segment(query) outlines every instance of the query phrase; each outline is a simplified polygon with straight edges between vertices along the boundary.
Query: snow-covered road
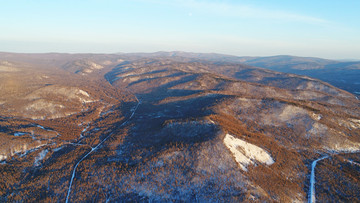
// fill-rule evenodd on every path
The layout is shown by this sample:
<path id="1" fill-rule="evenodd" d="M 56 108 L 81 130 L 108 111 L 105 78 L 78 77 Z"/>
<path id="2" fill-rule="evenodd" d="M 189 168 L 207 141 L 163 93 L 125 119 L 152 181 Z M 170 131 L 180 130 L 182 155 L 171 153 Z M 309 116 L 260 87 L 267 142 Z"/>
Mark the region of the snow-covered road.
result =
<path id="1" fill-rule="evenodd" d="M 77 162 L 73 170 L 72 175 L 69 186 L 66 198 L 66 203 L 70 202 L 69 201 L 69 197 L 71 193 L 72 184 L 76 173 L 76 170 L 79 164 L 86 158 L 94 151 L 98 149 L 112 134 L 111 132 L 107 137 L 106 137 L 98 144 L 94 147 L 92 147 L 90 152 L 89 152 L 84 156 Z M 141 102 L 135 95 L 136 101 L 137 99 L 137 104 L 132 113 L 130 117 L 120 125 L 120 127 L 125 125 L 134 115 L 136 111 L 141 103 Z"/>
<path id="2" fill-rule="evenodd" d="M 360 164 L 352 160 L 345 160 L 348 162 L 353 165 L 359 166 L 360 168 Z"/>
<path id="3" fill-rule="evenodd" d="M 309 194 L 308 203 L 314 203 L 316 201 L 315 192 L 315 169 L 317 162 L 327 158 L 330 156 L 324 156 L 317 159 L 312 162 L 311 176 L 310 179 L 310 190 Z"/>

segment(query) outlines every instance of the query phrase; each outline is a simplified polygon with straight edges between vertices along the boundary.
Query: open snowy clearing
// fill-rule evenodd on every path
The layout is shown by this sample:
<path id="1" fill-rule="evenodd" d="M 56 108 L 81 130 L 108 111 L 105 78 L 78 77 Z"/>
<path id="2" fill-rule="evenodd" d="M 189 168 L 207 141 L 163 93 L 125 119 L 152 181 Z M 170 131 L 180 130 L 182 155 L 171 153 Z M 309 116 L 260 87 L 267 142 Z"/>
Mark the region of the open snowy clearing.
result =
<path id="1" fill-rule="evenodd" d="M 259 162 L 265 164 L 270 165 L 274 163 L 274 161 L 270 154 L 263 149 L 255 145 L 249 143 L 240 139 L 233 137 L 232 135 L 226 134 L 226 135 L 223 141 L 226 147 L 231 151 L 234 156 L 237 163 L 238 163 L 242 170 L 247 171 L 247 166 L 250 164 L 256 164 L 253 162 Z"/>

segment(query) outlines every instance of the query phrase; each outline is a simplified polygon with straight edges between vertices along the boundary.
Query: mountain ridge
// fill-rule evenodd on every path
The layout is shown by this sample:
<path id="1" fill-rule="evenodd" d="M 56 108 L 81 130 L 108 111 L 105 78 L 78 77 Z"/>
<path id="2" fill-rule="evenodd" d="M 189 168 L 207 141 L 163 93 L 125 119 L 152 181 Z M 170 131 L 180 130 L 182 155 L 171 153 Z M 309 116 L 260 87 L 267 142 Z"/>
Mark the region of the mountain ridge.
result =
<path id="1" fill-rule="evenodd" d="M 258 201 L 306 201 L 310 195 L 312 162 L 325 155 L 329 157 L 316 165 L 316 200 L 342 200 L 357 201 L 359 184 L 358 171 L 359 154 L 360 148 L 360 103 L 354 95 L 317 79 L 287 73 L 283 73 L 225 60 L 214 61 L 173 55 L 165 56 L 160 52 L 149 56 L 141 54 L 99 55 L 40 55 L 25 56 L 14 54 L 10 57 L 0 56 L 0 60 L 16 63 L 20 71 L 16 72 L 7 71 L 0 75 L 0 135 L 2 139 L 0 147 L 0 200 L 5 201 L 155 201 L 226 201 L 235 202 Z M 37 102 L 42 102 L 38 110 L 27 106 Z"/>

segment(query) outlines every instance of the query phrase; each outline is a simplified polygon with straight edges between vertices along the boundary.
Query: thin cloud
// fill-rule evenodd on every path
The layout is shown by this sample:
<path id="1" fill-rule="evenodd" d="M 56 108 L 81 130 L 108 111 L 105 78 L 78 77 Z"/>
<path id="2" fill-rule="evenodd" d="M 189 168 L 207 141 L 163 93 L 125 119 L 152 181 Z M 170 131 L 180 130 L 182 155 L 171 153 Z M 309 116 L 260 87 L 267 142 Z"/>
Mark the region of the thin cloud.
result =
<path id="1" fill-rule="evenodd" d="M 191 0 L 176 0 L 172 1 L 158 0 L 143 1 L 144 2 L 152 2 L 156 3 L 165 4 L 178 7 L 183 7 L 197 11 L 210 13 L 215 15 L 226 16 L 238 17 L 243 18 L 260 19 L 269 20 L 276 20 L 305 23 L 312 24 L 325 24 L 330 23 L 326 20 L 321 18 L 293 13 L 285 11 L 277 10 L 273 10 L 257 7 L 245 5 L 238 4 L 234 4 L 223 2 L 218 2 Z"/>

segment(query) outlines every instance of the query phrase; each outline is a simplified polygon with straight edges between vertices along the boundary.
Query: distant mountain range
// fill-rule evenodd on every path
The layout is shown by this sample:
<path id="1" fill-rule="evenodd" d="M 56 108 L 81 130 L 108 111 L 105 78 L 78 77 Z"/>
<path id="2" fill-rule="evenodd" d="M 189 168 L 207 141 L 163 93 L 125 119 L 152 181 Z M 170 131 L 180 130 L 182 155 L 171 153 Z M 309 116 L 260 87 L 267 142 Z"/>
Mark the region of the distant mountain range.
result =
<path id="1" fill-rule="evenodd" d="M 331 60 L 312 57 L 301 57 L 286 55 L 263 57 L 241 57 L 237 56 L 212 53 L 202 53 L 180 52 L 157 52 L 155 53 L 140 53 L 141 56 L 148 57 L 170 57 L 179 59 L 184 58 L 193 59 L 193 61 L 203 60 L 232 63 L 240 63 L 272 70 L 286 73 L 290 73 L 309 76 L 310 77 L 317 78 L 354 94 L 360 95 L 360 61 Z"/>
<path id="2" fill-rule="evenodd" d="M 282 72 L 289 73 L 304 75 L 322 80 L 327 82 L 335 86 L 348 91 L 352 93 L 360 95 L 360 61 L 345 62 L 315 58 L 305 57 L 283 56 L 274 56 L 270 57 L 261 57 L 249 59 L 242 62 L 246 64 L 269 69 Z"/>

